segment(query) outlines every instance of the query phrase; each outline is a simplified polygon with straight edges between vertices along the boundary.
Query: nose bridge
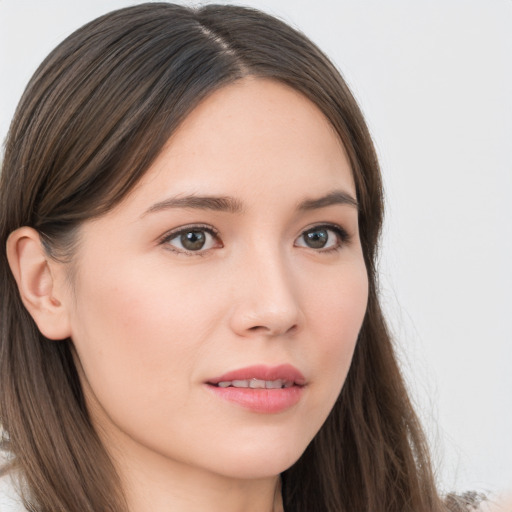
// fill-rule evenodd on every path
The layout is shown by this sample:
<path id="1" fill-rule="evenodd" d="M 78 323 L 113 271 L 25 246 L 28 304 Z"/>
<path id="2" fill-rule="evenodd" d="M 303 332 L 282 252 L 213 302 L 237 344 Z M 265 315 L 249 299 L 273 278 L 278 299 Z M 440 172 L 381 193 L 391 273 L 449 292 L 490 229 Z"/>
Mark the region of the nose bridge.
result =
<path id="1" fill-rule="evenodd" d="M 293 276 L 293 272 L 288 256 L 277 242 L 271 243 L 267 240 L 251 247 L 242 258 L 243 263 L 239 265 L 236 300 L 232 322 L 234 329 L 241 334 L 258 333 L 270 335 L 284 334 L 299 324 L 300 310 L 299 298 Z"/>

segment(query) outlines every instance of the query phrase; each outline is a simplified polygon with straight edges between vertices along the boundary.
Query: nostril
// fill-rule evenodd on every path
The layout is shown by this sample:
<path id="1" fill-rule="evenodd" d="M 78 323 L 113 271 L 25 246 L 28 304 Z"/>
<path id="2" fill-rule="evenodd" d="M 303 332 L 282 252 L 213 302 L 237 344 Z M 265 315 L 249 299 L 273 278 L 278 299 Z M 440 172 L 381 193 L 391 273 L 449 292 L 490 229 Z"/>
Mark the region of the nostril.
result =
<path id="1" fill-rule="evenodd" d="M 297 329 L 297 325 L 295 324 L 284 330 L 276 326 L 276 328 L 272 328 L 271 326 L 261 326 L 257 325 L 249 328 L 248 331 L 255 333 L 261 332 L 262 333 L 272 335 L 289 334 L 295 332 Z"/>
<path id="2" fill-rule="evenodd" d="M 293 325 L 284 333 L 287 334 L 291 334 L 296 332 L 298 328 L 297 324 Z"/>

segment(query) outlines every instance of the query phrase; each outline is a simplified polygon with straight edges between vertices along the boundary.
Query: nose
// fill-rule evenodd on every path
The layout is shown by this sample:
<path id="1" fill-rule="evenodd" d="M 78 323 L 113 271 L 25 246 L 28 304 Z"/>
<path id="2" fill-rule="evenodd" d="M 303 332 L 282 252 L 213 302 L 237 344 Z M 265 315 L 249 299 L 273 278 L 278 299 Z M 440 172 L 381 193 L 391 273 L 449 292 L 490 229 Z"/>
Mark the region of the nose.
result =
<path id="1" fill-rule="evenodd" d="M 298 285 L 289 264 L 279 255 L 270 256 L 268 254 L 253 255 L 250 261 L 246 260 L 243 265 L 237 265 L 239 271 L 233 273 L 236 277 L 234 285 L 236 291 L 234 295 L 235 300 L 230 321 L 232 330 L 240 336 L 247 337 L 263 336 L 273 337 L 290 334 L 299 328 L 302 316 L 300 305 Z"/>

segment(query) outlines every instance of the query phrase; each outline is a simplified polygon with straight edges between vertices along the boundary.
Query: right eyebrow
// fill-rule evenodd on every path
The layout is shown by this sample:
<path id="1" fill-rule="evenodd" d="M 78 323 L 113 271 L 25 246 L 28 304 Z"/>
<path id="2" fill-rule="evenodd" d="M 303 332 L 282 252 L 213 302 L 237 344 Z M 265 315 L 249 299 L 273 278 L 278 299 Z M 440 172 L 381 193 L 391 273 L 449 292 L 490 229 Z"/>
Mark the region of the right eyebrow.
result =
<path id="1" fill-rule="evenodd" d="M 241 213 L 243 210 L 243 204 L 238 200 L 229 196 L 204 196 L 188 195 L 186 196 L 178 196 L 169 198 L 154 204 L 144 212 L 143 217 L 147 214 L 175 208 L 183 208 L 219 211 L 233 213 Z"/>

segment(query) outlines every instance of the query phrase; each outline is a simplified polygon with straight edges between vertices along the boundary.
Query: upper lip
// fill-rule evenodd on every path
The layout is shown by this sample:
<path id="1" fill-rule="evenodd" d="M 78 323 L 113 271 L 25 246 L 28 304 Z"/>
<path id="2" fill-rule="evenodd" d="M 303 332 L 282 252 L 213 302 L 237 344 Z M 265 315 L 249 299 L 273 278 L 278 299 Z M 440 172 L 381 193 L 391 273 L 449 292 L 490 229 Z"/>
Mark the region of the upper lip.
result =
<path id="1" fill-rule="evenodd" d="M 306 380 L 302 373 L 295 367 L 289 364 L 283 364 L 278 366 L 256 365 L 230 371 L 220 376 L 209 379 L 206 383 L 215 385 L 221 382 L 240 380 L 248 380 L 255 379 L 269 381 L 282 380 L 297 385 L 302 386 L 306 384 Z"/>

